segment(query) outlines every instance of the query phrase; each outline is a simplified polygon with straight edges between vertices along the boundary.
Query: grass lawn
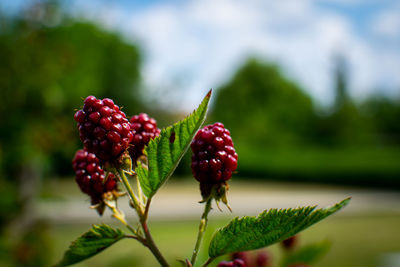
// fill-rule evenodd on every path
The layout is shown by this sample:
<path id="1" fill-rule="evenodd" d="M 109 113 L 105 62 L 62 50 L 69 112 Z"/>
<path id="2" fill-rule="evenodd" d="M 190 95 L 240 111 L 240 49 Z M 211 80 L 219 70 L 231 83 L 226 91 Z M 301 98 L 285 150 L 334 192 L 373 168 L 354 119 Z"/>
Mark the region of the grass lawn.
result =
<path id="1" fill-rule="evenodd" d="M 356 267 L 383 266 L 378 262 L 385 253 L 400 252 L 400 243 L 398 239 L 400 235 L 400 214 L 375 215 L 361 216 L 335 215 L 315 225 L 301 234 L 300 239 L 300 244 L 307 244 L 327 239 L 332 242 L 332 247 L 329 253 L 318 262 L 314 267 Z M 180 259 L 185 256 L 189 257 L 193 248 L 198 225 L 197 221 L 183 221 L 167 222 L 157 221 L 150 224 L 154 238 L 165 255 L 174 266 L 182 266 L 175 259 Z M 150 253 L 138 243 L 133 240 L 122 240 L 102 253 L 84 262 L 73 266 L 121 267 L 128 266 L 158 266 Z M 64 251 L 72 240 L 88 229 L 89 225 L 53 225 L 50 230 L 54 243 L 54 261 L 60 259 Z M 210 239 L 213 231 L 227 222 L 226 220 L 211 221 L 205 239 Z M 266 249 L 273 253 L 274 266 L 276 266 L 279 259 L 280 247 L 275 245 Z M 199 263 L 204 262 L 206 255 L 199 256 Z"/>

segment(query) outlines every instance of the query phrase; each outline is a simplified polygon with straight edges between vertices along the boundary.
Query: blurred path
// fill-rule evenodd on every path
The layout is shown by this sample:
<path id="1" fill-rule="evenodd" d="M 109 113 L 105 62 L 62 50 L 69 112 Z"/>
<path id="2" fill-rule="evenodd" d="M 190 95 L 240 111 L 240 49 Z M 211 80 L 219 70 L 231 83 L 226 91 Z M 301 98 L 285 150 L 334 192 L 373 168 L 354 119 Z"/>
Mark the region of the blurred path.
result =
<path id="1" fill-rule="evenodd" d="M 255 215 L 266 209 L 273 208 L 285 208 L 312 205 L 326 206 L 331 205 L 347 197 L 352 196 L 351 204 L 335 216 L 391 214 L 400 214 L 400 191 L 364 189 L 359 188 L 304 184 L 277 183 L 267 182 L 233 182 L 228 197 L 233 211 L 231 215 L 222 204 L 223 214 L 217 210 L 210 215 L 214 217 L 223 216 L 230 216 Z M 178 182 L 169 184 L 160 190 L 153 200 L 150 212 L 150 217 L 160 220 L 187 219 L 198 219 L 204 206 L 198 203 L 200 196 L 197 183 L 189 181 Z M 100 219 L 94 210 L 88 210 L 89 200 L 77 190 L 73 189 L 74 194 L 60 192 L 60 199 L 45 199 L 38 201 L 35 207 L 38 216 L 49 220 L 54 223 L 81 223 L 85 222 L 94 223 L 105 222 L 111 220 L 108 210 Z M 126 199 L 119 201 L 121 207 L 131 218 L 135 213 L 128 207 Z"/>

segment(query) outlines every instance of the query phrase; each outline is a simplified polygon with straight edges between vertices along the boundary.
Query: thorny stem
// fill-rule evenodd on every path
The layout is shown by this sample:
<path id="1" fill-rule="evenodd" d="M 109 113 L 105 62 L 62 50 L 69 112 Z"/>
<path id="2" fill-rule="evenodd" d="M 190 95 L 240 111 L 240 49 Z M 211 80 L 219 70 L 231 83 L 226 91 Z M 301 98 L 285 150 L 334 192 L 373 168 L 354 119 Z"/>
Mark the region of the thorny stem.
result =
<path id="1" fill-rule="evenodd" d="M 192 265 L 194 266 L 200 247 L 207 225 L 208 221 L 208 215 L 211 210 L 211 206 L 212 198 L 211 196 L 207 201 L 205 205 L 204 211 L 201 218 L 199 226 L 199 230 L 196 243 L 193 252 L 191 260 Z"/>

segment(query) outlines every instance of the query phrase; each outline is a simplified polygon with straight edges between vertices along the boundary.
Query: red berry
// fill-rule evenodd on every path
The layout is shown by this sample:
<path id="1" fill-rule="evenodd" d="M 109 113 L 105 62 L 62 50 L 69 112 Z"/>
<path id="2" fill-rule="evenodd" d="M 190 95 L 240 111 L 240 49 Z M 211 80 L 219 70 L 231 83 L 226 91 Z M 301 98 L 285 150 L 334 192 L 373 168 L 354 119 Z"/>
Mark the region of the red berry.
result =
<path id="1" fill-rule="evenodd" d="M 294 248 L 297 242 L 297 236 L 295 235 L 291 237 L 282 241 L 282 245 L 285 249 L 290 250 Z"/>
<path id="2" fill-rule="evenodd" d="M 221 262 L 216 266 L 219 267 L 231 267 L 235 266 L 233 264 L 233 262 L 223 261 Z"/>
<path id="3" fill-rule="evenodd" d="M 256 266 L 259 267 L 265 267 L 269 266 L 270 262 L 271 261 L 270 256 L 267 252 L 262 251 L 258 253 L 256 257 Z"/>
<path id="4" fill-rule="evenodd" d="M 218 264 L 217 267 L 245 267 L 247 266 L 245 262 L 241 259 L 236 259 L 232 261 L 227 262 L 229 261 L 223 261 Z"/>
<path id="5" fill-rule="evenodd" d="M 245 267 L 247 266 L 245 262 L 241 259 L 235 259 L 233 262 L 233 266 L 236 267 Z"/>
<path id="6" fill-rule="evenodd" d="M 96 204 L 102 201 L 102 197 L 103 193 L 108 192 L 113 190 L 117 188 L 116 178 L 113 174 L 109 174 L 107 180 L 105 181 L 106 177 L 103 169 L 101 168 L 99 159 L 93 154 L 82 149 L 77 151 L 73 160 L 72 165 L 76 175 L 76 181 L 80 187 L 81 191 L 89 195 L 91 199 L 92 204 Z"/>
<path id="7" fill-rule="evenodd" d="M 250 257 L 251 255 L 247 252 L 237 252 L 232 254 L 232 260 L 240 259 L 241 260 L 248 266 L 251 261 Z"/>
<path id="8" fill-rule="evenodd" d="M 77 122 L 81 140 L 84 143 L 84 147 L 88 152 L 93 153 L 102 161 L 108 161 L 119 157 L 122 152 L 127 149 L 132 138 L 129 123 L 125 115 L 113 101 L 107 98 L 100 100 L 93 96 L 88 96 L 84 101 L 84 105 L 83 109 L 76 112 L 74 118 Z"/>
<path id="9" fill-rule="evenodd" d="M 229 180 L 237 167 L 237 157 L 229 131 L 225 129 L 222 123 L 214 123 L 216 124 L 206 126 L 199 130 L 192 141 L 191 146 L 193 152 L 192 161 L 192 172 L 195 178 L 201 183 L 216 184 Z"/>
<path id="10" fill-rule="evenodd" d="M 131 146 L 130 144 L 129 151 L 130 155 L 134 162 L 143 154 L 143 150 L 146 145 L 150 142 L 150 140 L 154 138 L 160 134 L 160 129 L 158 129 L 155 119 L 151 118 L 145 113 L 141 113 L 141 114 L 133 116 L 130 120 L 130 129 L 132 137 Z M 125 125 L 122 125 L 123 130 L 124 129 Z"/>

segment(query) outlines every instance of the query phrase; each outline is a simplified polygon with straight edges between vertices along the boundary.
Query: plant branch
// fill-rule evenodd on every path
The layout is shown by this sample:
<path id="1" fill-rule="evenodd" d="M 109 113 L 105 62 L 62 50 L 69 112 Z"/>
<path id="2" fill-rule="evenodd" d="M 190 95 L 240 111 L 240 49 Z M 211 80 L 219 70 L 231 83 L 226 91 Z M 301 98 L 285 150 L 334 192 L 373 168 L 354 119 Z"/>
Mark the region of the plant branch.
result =
<path id="1" fill-rule="evenodd" d="M 130 198 L 133 203 L 136 210 L 139 216 L 140 218 L 143 213 L 141 204 L 134 193 L 134 192 L 125 174 L 124 170 L 120 169 L 117 170 L 117 175 L 124 186 L 125 187 Z"/>
<path id="2" fill-rule="evenodd" d="M 201 266 L 204 267 L 205 267 L 209 265 L 215 258 L 210 258 Z"/>
<path id="3" fill-rule="evenodd" d="M 107 201 L 105 201 L 105 205 L 111 209 L 113 213 L 112 216 L 126 226 L 133 234 L 134 235 L 127 235 L 127 237 L 135 239 L 142 243 L 144 246 L 145 244 L 145 240 L 129 223 L 125 220 L 125 216 L 124 215 L 116 206 L 111 204 Z"/>
<path id="4" fill-rule="evenodd" d="M 140 222 L 142 226 L 146 240 L 146 245 L 151 251 L 161 265 L 161 266 L 165 267 L 169 267 L 169 265 L 165 259 L 156 245 L 152 237 L 148 226 L 147 223 L 148 214 L 151 201 L 151 198 L 149 198 L 146 204 L 145 211 L 141 217 L 140 218 Z"/>
<path id="5" fill-rule="evenodd" d="M 142 190 L 139 179 L 137 175 L 135 175 L 136 179 L 137 187 L 138 196 L 140 203 L 145 203 L 145 197 Z"/>
<path id="6" fill-rule="evenodd" d="M 169 265 L 165 259 L 156 245 L 151 235 L 147 224 L 147 220 L 151 201 L 151 198 L 148 199 L 144 210 L 141 202 L 137 198 L 134 193 L 132 188 L 123 170 L 118 169 L 117 173 L 119 178 L 124 185 L 132 202 L 133 202 L 135 209 L 136 210 L 140 220 L 140 223 L 143 229 L 144 235 L 145 236 L 142 243 L 147 247 L 148 247 L 153 254 L 161 265 L 161 266 L 165 267 L 169 267 Z"/>
<path id="7" fill-rule="evenodd" d="M 208 215 L 211 210 L 211 208 L 212 196 L 211 198 L 210 196 L 205 205 L 204 211 L 201 218 L 199 226 L 199 230 L 196 243 L 193 252 L 191 260 L 192 265 L 194 266 L 200 247 L 207 225 L 208 221 Z"/>
<path id="8" fill-rule="evenodd" d="M 152 198 L 150 197 L 147 201 L 143 217 L 143 220 L 147 222 L 149 210 Z"/>

